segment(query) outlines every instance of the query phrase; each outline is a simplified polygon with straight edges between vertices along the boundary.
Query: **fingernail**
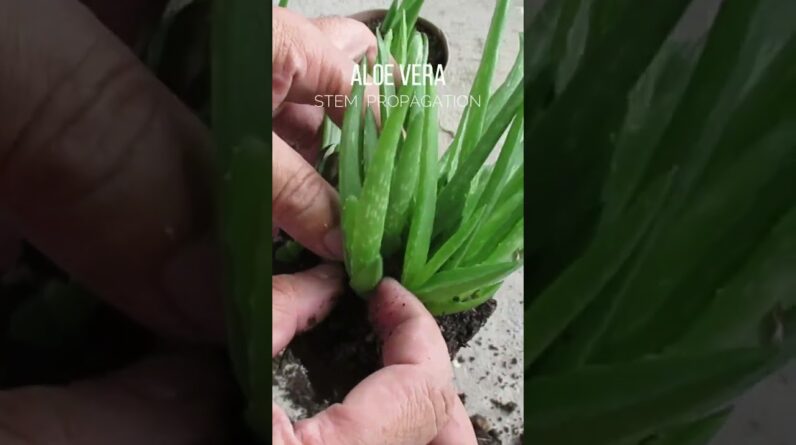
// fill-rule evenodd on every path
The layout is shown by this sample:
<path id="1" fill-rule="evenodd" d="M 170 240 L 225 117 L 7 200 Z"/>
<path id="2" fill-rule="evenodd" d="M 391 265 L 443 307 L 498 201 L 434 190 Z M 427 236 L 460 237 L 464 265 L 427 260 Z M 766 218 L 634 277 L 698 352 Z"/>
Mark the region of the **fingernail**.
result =
<path id="1" fill-rule="evenodd" d="M 324 238 L 324 245 L 329 253 L 331 254 L 333 259 L 341 260 L 344 258 L 343 247 L 343 238 L 341 230 L 338 228 L 334 228 L 327 232 Z"/>

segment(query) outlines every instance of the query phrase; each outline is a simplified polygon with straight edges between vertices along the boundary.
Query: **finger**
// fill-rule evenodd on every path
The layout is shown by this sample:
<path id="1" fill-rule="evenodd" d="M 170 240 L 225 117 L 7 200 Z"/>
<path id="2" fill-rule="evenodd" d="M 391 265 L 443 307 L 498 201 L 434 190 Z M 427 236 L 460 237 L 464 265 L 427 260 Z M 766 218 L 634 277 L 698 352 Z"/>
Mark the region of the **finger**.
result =
<path id="1" fill-rule="evenodd" d="M 384 280 L 371 304 L 372 318 L 384 343 L 384 361 L 388 366 L 368 377 L 351 391 L 341 404 L 334 405 L 316 416 L 296 423 L 293 431 L 287 431 L 288 437 L 281 437 L 282 443 L 315 443 L 321 440 L 328 445 L 339 445 L 355 443 L 365 445 L 412 445 L 428 443 L 441 432 L 451 417 L 457 398 L 452 382 L 452 373 L 445 344 L 433 318 L 417 299 L 393 280 Z"/>
<path id="2" fill-rule="evenodd" d="M 323 107 L 286 102 L 282 104 L 276 115 L 273 116 L 272 123 L 274 132 L 291 147 L 298 152 L 308 163 L 315 165 L 318 156 L 322 135 L 321 129 L 325 114 Z"/>
<path id="3" fill-rule="evenodd" d="M 146 360 L 127 369 L 99 379 L 75 383 L 65 387 L 27 387 L 0 392 L 0 443 L 7 445 L 59 444 L 66 445 L 163 445 L 209 443 L 223 443 L 225 423 L 232 392 L 226 383 L 228 379 L 220 359 L 201 357 L 165 357 Z"/>
<path id="4" fill-rule="evenodd" d="M 313 23 L 301 16 L 284 8 L 274 8 L 273 14 L 272 85 L 273 111 L 285 101 L 309 105 L 322 104 L 330 116 L 337 124 L 341 125 L 345 106 L 338 106 L 336 101 L 329 98 L 350 96 L 352 87 L 353 75 L 358 66 L 345 53 L 336 48 Z M 378 97 L 378 90 L 373 86 L 368 86 L 367 96 Z M 374 103 L 370 100 L 366 103 Z"/>
<path id="5" fill-rule="evenodd" d="M 450 418 L 448 422 L 439 434 L 429 445 L 477 445 L 477 439 L 472 424 L 461 400 L 457 397 L 455 401 Z"/>
<path id="6" fill-rule="evenodd" d="M 23 26 L 0 26 L 0 59 L 16 62 L 0 64 L 0 196 L 0 211 L 5 211 L 24 237 L 81 283 L 139 321 L 164 334 L 195 339 L 223 340 L 223 306 L 219 297 L 215 249 L 209 238 L 211 217 L 211 156 L 208 132 L 193 114 L 177 101 L 93 15 L 79 3 L 56 0 L 31 0 L 22 2 L 0 2 L 0 18 Z M 174 284 L 192 282 L 190 290 Z"/>
<path id="7" fill-rule="evenodd" d="M 320 131 L 325 113 L 323 107 L 289 102 L 284 102 L 277 109 L 272 121 L 274 131 L 286 142 L 300 153 L 311 164 L 315 164 L 322 135 Z M 326 40 L 345 55 L 350 61 L 358 61 L 366 54 L 371 64 L 375 61 L 376 51 L 376 39 L 372 32 L 362 23 L 356 20 L 344 17 L 324 17 L 311 20 L 313 24 L 320 30 Z"/>
<path id="8" fill-rule="evenodd" d="M 272 356 L 276 356 L 286 347 L 296 334 L 313 327 L 316 323 L 326 317 L 333 306 L 335 299 L 342 294 L 344 274 L 340 265 L 328 264 L 315 267 L 310 270 L 301 272 L 291 275 L 278 275 L 273 277 L 272 286 L 272 334 Z"/>
<path id="9" fill-rule="evenodd" d="M 273 144 L 272 211 L 278 227 L 286 232 L 299 243 L 317 254 L 330 259 L 342 259 L 342 234 L 339 225 L 339 199 L 336 192 L 313 167 L 276 135 L 272 137 Z"/>
<path id="10" fill-rule="evenodd" d="M 382 352 L 384 366 L 401 365 L 417 365 L 422 367 L 434 376 L 439 384 L 446 384 L 452 380 L 453 374 L 447 347 L 435 319 L 420 301 L 395 280 L 388 278 L 381 282 L 370 305 L 370 316 L 375 330 L 383 341 Z"/>
<path id="11" fill-rule="evenodd" d="M 377 51 L 377 41 L 375 36 L 365 24 L 352 18 L 337 16 L 314 18 L 311 22 L 318 28 L 334 47 L 338 49 L 352 61 L 359 61 L 363 56 L 367 56 L 371 66 L 374 63 Z"/>

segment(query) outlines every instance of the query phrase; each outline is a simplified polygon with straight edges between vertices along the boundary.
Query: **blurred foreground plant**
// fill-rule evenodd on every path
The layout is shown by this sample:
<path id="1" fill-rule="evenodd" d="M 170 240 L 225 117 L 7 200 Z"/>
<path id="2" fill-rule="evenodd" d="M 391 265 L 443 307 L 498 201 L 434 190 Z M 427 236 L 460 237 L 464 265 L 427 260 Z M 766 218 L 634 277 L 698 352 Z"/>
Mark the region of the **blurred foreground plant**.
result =
<path id="1" fill-rule="evenodd" d="M 526 71 L 531 89 L 526 97 L 528 170 L 526 253 L 534 266 L 526 268 L 527 292 L 525 319 L 526 441 L 539 444 L 694 445 L 707 443 L 726 418 L 733 399 L 793 356 L 796 326 L 796 101 L 786 93 L 796 89 L 796 3 L 786 0 L 724 0 L 707 33 L 672 31 L 692 6 L 698 14 L 701 2 L 685 0 L 642 2 L 603 0 L 548 0 L 527 31 L 529 48 Z"/>

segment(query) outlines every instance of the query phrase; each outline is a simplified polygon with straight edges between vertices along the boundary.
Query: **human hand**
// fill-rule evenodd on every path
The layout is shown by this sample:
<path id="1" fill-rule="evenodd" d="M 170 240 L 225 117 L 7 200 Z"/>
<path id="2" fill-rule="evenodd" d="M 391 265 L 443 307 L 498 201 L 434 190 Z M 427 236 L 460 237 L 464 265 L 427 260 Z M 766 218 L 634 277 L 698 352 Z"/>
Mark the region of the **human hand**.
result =
<path id="1" fill-rule="evenodd" d="M 321 443 L 332 445 L 356 444 L 365 445 L 465 445 L 477 443 L 472 426 L 452 383 L 453 374 L 446 345 L 435 320 L 418 299 L 393 280 L 385 278 L 368 304 L 371 321 L 382 342 L 384 368 L 371 375 L 354 388 L 340 404 L 336 404 L 315 416 L 293 424 L 279 405 L 273 404 L 273 443 L 279 445 L 295 445 Z M 300 274 L 274 276 L 273 301 L 273 332 L 272 355 L 276 355 L 284 349 L 296 334 L 309 328 L 311 319 L 319 320 L 326 316 L 342 289 L 343 274 L 340 266 L 324 265 Z"/>
<path id="2" fill-rule="evenodd" d="M 76 0 L 0 0 L 0 117 L 0 256 L 11 262 L 18 251 L 20 237 L 24 237 L 74 277 L 110 303 L 157 332 L 173 338 L 221 342 L 224 337 L 222 304 L 215 283 L 214 255 L 210 237 L 209 134 L 202 124 L 142 65 L 122 40 L 132 41 L 150 8 L 156 13 L 164 2 L 156 0 L 86 0 L 84 5 Z M 214 444 L 226 441 L 227 413 L 232 383 L 221 358 L 210 352 L 161 354 L 108 375 L 56 387 L 22 387 L 0 391 L 0 443 L 12 445 L 62 444 L 67 445 Z M 94 14 L 114 25 L 109 30 Z"/>
<path id="3" fill-rule="evenodd" d="M 341 97 L 351 95 L 354 61 L 366 56 L 375 60 L 376 38 L 365 25 L 355 20 L 342 17 L 331 17 L 309 20 L 284 8 L 273 8 L 272 90 L 273 106 L 273 196 L 272 205 L 275 227 L 283 230 L 309 249 L 328 259 L 342 259 L 342 237 L 339 225 L 339 201 L 335 189 L 323 179 L 313 166 L 318 155 L 323 117 L 327 113 L 341 126 L 344 108 L 336 108 L 334 101 L 325 102 L 326 107 L 318 106 L 317 95 Z M 368 95 L 378 95 L 376 88 L 369 88 Z"/>

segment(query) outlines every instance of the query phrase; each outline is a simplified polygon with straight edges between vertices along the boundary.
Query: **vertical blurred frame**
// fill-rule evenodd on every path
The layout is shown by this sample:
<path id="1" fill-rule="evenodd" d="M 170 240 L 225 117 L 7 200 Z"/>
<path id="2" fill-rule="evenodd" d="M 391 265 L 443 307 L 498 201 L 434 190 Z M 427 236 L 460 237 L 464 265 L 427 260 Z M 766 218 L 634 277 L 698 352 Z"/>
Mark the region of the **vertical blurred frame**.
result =
<path id="1" fill-rule="evenodd" d="M 271 349 L 271 318 L 272 223 L 270 198 L 272 185 L 271 126 L 271 97 L 268 80 L 271 76 L 271 59 L 264 58 L 271 48 L 272 4 L 259 0 L 212 0 L 212 125 L 218 159 L 218 184 L 220 207 L 219 227 L 224 250 L 225 296 L 229 348 L 236 378 L 248 403 L 246 414 L 249 425 L 261 437 L 270 439 L 271 358 L 265 352 Z"/>
<path id="2" fill-rule="evenodd" d="M 722 1 L 674 0 L 641 2 L 605 0 L 550 0 L 526 2 L 526 104 L 528 251 L 525 351 L 526 444 L 703 445 L 711 442 L 735 409 L 739 397 L 796 356 L 796 301 L 793 296 L 796 232 L 796 103 L 780 93 L 796 88 L 796 3 L 777 0 Z M 696 19 L 704 23 L 704 31 L 681 32 Z"/>

